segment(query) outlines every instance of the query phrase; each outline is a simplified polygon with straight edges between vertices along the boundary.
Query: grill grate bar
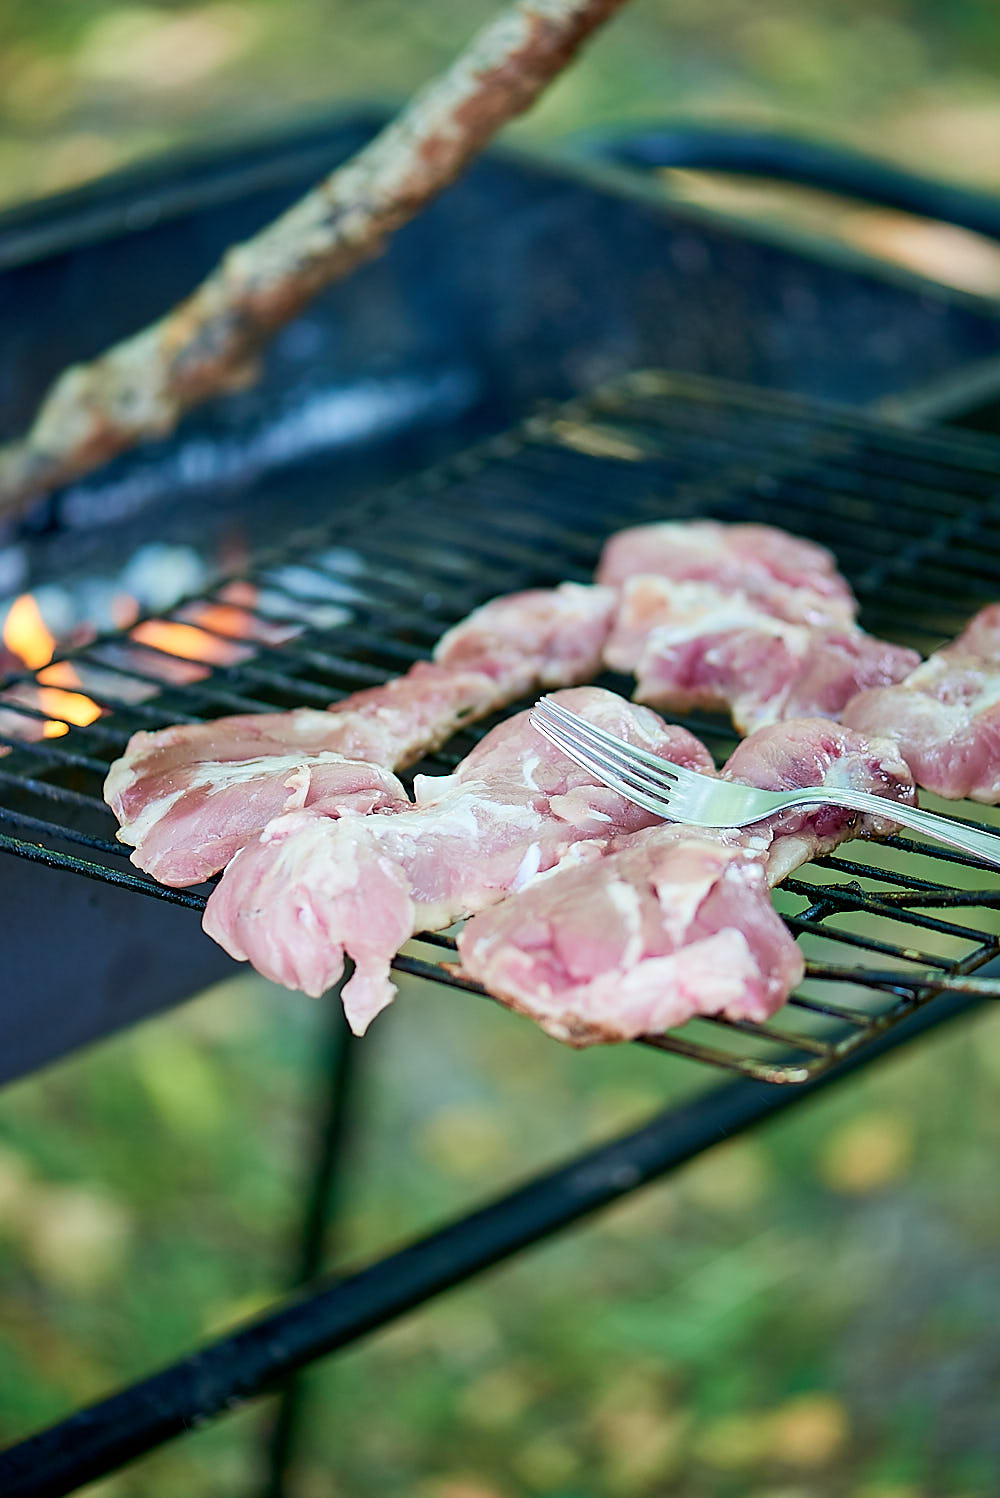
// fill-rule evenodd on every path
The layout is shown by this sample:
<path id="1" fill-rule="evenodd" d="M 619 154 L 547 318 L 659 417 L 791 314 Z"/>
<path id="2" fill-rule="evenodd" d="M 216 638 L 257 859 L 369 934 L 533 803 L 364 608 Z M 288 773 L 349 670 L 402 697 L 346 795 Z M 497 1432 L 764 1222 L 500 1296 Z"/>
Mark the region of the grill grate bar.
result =
<path id="1" fill-rule="evenodd" d="M 91 756 L 52 747 L 60 741 L 56 739 L 45 739 L 35 742 L 15 738 L 0 734 L 0 746 L 31 756 L 49 761 L 61 767 L 86 769 L 103 776 L 107 770 L 107 763 Z M 46 722 L 51 721 L 46 714 L 39 712 L 30 715 L 37 721 Z"/>
<path id="2" fill-rule="evenodd" d="M 65 827 L 59 829 L 58 835 L 62 840 L 76 843 L 96 851 L 121 858 L 127 858 L 130 850 L 120 843 L 73 828 Z M 46 837 L 52 837 L 52 825 L 41 818 L 0 806 L 0 820 Z"/>
<path id="3" fill-rule="evenodd" d="M 899 917 L 899 909 L 885 904 L 878 896 L 848 888 L 837 889 L 836 898 L 839 904 L 847 909 L 894 917 Z M 906 913 L 910 924 L 944 935 L 979 941 L 982 935 L 981 931 L 910 910 Z M 814 893 L 815 886 L 790 876 L 782 882 L 782 887 L 795 893 Z"/>
<path id="4" fill-rule="evenodd" d="M 901 500 L 936 522 L 931 532 L 938 543 L 952 528 L 964 525 L 964 506 L 948 491 L 934 491 L 934 503 L 926 491 L 907 489 L 896 480 L 871 480 L 858 471 L 852 491 L 831 484 L 829 476 L 818 470 L 803 475 L 799 455 L 777 455 L 772 447 L 748 453 L 745 447 L 734 447 L 732 451 L 712 452 L 716 470 L 707 479 L 691 463 L 691 478 L 684 482 L 685 498 L 719 496 L 744 488 L 748 504 L 771 505 L 779 497 L 781 506 L 802 513 L 808 528 L 836 523 L 841 541 L 853 539 L 863 552 L 869 550 L 873 539 L 886 548 L 898 543 L 899 531 L 884 523 L 886 504 L 900 505 Z M 576 491 L 585 490 L 588 502 L 607 508 L 607 488 L 591 474 L 574 484 Z M 656 496 L 647 494 L 640 503 L 643 510 L 653 515 L 659 513 Z M 663 487 L 675 487 L 677 474 L 666 464 L 662 472 Z M 629 488 L 628 478 L 616 474 L 616 488 Z M 539 465 L 541 472 L 556 473 L 557 464 Z M 655 475 L 657 464 L 648 464 L 646 482 Z M 992 501 L 995 487 L 984 498 Z"/>
<path id="5" fill-rule="evenodd" d="M 812 867 L 824 870 L 828 869 L 846 873 L 856 878 L 866 878 L 903 885 L 905 889 L 918 893 L 939 892 L 941 887 L 932 881 L 909 874 L 894 868 L 890 871 L 883 867 L 860 862 L 855 859 L 847 859 L 837 854 L 829 854 L 813 860 Z M 882 898 L 889 898 L 889 894 L 882 892 Z M 954 891 L 956 896 L 965 892 Z"/>
<path id="6" fill-rule="evenodd" d="M 712 1026 L 735 1031 L 748 1035 L 765 1038 L 778 1043 L 788 1049 L 797 1050 L 806 1050 L 816 1055 L 824 1057 L 828 1056 L 831 1050 L 831 1045 L 812 1036 L 793 1032 L 765 1022 L 754 1023 L 743 1021 L 735 1021 L 717 1016 L 708 1016 L 705 1021 Z"/>
<path id="7" fill-rule="evenodd" d="M 1000 999 L 1000 978 L 977 978 L 957 973 L 949 973 L 943 980 L 936 977 L 911 984 L 911 991 L 929 990 L 933 992 L 945 991 L 979 997 Z M 822 970 L 810 968 L 809 976 L 821 980 L 840 982 L 858 982 L 859 970 L 827 963 Z M 905 984 L 901 983 L 899 974 L 888 971 L 865 969 L 861 974 L 865 983 L 870 986 L 882 985 L 898 992 L 905 992 Z"/>
<path id="8" fill-rule="evenodd" d="M 859 1026 L 867 1025 L 871 1017 L 869 1012 L 800 995 L 795 995 L 788 1001 L 792 1007 Z M 821 978 L 827 975 L 823 972 L 817 970 L 817 964 L 809 963 L 806 970 L 806 978 Z M 848 968 L 841 971 L 856 971 Z"/>
<path id="9" fill-rule="evenodd" d="M 942 971 L 947 971 L 950 965 L 948 960 L 931 953 L 915 952 L 913 948 L 905 947 L 876 938 L 840 928 L 834 929 L 825 924 L 825 918 L 838 913 L 836 903 L 832 900 L 823 902 L 824 919 L 813 919 L 784 913 L 782 918 L 794 933 L 813 935 L 864 951 L 877 953 L 904 963 L 918 961 L 928 966 L 939 966 Z"/>
<path id="10" fill-rule="evenodd" d="M 0 786 L 9 785 L 49 800 L 71 806 L 97 810 L 106 821 L 107 809 L 101 798 L 47 781 L 43 781 L 34 777 L 12 774 L 0 768 Z M 58 837 L 61 833 L 62 828 L 50 823 L 51 832 Z"/>
<path id="11" fill-rule="evenodd" d="M 181 890 L 155 884 L 139 875 L 79 858 L 73 855 L 0 833 L 0 851 L 54 868 L 71 871 L 77 874 L 149 895 L 195 910 L 203 910 L 207 897 L 188 890 Z"/>

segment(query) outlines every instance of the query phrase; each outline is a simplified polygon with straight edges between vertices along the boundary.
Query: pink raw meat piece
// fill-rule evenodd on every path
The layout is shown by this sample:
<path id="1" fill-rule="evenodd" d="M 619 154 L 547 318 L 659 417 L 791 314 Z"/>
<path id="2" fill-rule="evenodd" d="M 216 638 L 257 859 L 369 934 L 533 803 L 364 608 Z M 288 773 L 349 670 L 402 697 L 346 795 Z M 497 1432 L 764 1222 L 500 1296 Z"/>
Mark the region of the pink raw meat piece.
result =
<path id="1" fill-rule="evenodd" d="M 504 703 L 543 687 L 566 687 L 598 674 L 617 599 L 616 590 L 595 585 L 564 583 L 553 589 L 535 590 L 496 598 L 476 610 L 442 637 L 433 653 L 436 662 L 455 668 L 472 669 L 496 679 Z"/>
<path id="2" fill-rule="evenodd" d="M 460 970 L 512 1008 L 531 1016 L 552 1036 L 578 1046 L 660 1032 L 699 1015 L 722 1014 L 733 1020 L 763 1020 L 779 1008 L 803 974 L 801 954 L 771 904 L 768 889 L 810 858 L 853 836 L 882 835 L 893 827 L 891 819 L 860 817 L 839 808 L 801 808 L 741 830 L 715 830 L 670 823 L 614 840 L 587 866 L 564 865 L 534 879 L 499 905 L 473 917 L 459 935 Z M 794 789 L 804 785 L 848 785 L 896 800 L 912 801 L 912 777 L 891 744 L 867 742 L 862 736 L 822 719 L 763 728 L 738 747 L 722 774 L 766 789 Z"/>
<path id="3" fill-rule="evenodd" d="M 912 770 L 919 785 L 946 799 L 968 798 L 986 804 L 1000 803 L 1000 603 L 982 609 L 956 639 L 933 654 L 895 686 L 864 691 L 850 700 L 843 712 L 843 720 L 862 732 L 891 737 Z"/>
<path id="4" fill-rule="evenodd" d="M 120 823 L 119 840 L 133 846 L 132 862 L 168 885 L 197 883 L 221 869 L 242 845 L 282 810 L 310 805 L 340 790 L 344 772 L 336 767 L 347 759 L 357 766 L 347 777 L 367 776 L 378 807 L 405 793 L 384 765 L 404 764 L 436 739 L 448 736 L 465 718 L 471 701 L 490 699 L 494 686 L 485 676 L 421 663 L 405 676 L 343 700 L 339 711 L 296 710 L 278 714 L 247 715 L 133 735 L 122 758 L 111 766 L 103 791 Z"/>
<path id="5" fill-rule="evenodd" d="M 610 843 L 598 860 L 540 876 L 519 893 L 469 921 L 458 938 L 462 971 L 512 1008 L 533 1017 L 549 1035 L 577 1046 L 659 1033 L 701 1014 L 724 1014 L 733 1019 L 763 1020 L 783 1003 L 804 972 L 800 951 L 771 903 L 764 866 L 757 852 L 736 837 L 669 823 Z"/>
<path id="6" fill-rule="evenodd" d="M 441 929 L 497 900 L 560 861 L 588 858 L 611 837 L 649 825 L 655 818 L 590 778 L 531 728 L 525 712 L 494 728 L 449 777 L 417 777 L 415 807 L 334 821 L 309 809 L 279 816 L 234 858 L 207 904 L 204 929 L 239 960 L 249 960 L 264 976 L 317 995 L 339 979 L 345 954 L 353 958 L 357 969 L 343 991 L 345 1011 L 358 1034 L 391 999 L 390 962 L 404 940 L 419 930 Z M 704 747 L 684 729 L 666 726 L 653 713 L 597 688 L 581 688 L 558 693 L 557 700 L 613 733 L 669 760 L 710 773 L 713 762 Z"/>
<path id="7" fill-rule="evenodd" d="M 412 804 L 394 773 L 371 762 L 352 760 L 331 751 L 306 757 L 290 754 L 201 766 L 183 774 L 163 775 L 157 783 L 167 787 L 179 779 L 182 785 L 145 804 L 136 819 L 118 833 L 122 841 L 134 838 L 139 845 L 131 860 L 163 884 L 177 887 L 200 883 L 226 866 L 239 850 L 278 815 L 304 809 L 324 817 L 364 816 L 377 812 L 408 809 Z"/>
<path id="8" fill-rule="evenodd" d="M 750 732 L 768 723 L 801 716 L 838 716 L 846 703 L 861 687 L 899 681 L 920 659 L 915 652 L 877 639 L 852 626 L 835 629 L 816 628 L 776 616 L 759 600 L 739 592 L 725 593 L 708 582 L 679 582 L 648 576 L 635 578 L 623 586 L 620 609 L 604 655 L 612 668 L 637 674 L 636 698 L 673 711 L 727 709 L 741 732 Z"/>
<path id="9" fill-rule="evenodd" d="M 247 840 L 284 809 L 311 804 L 316 795 L 288 797 L 286 781 L 291 770 L 300 767 L 316 780 L 329 781 L 330 754 L 399 770 L 439 746 L 464 724 L 482 717 L 533 688 L 575 681 L 596 674 L 616 595 L 611 590 L 567 584 L 559 588 L 504 597 L 482 607 L 442 639 L 437 662 L 418 662 L 404 676 L 348 696 L 324 711 L 303 708 L 281 713 L 241 716 L 132 735 L 123 756 L 111 766 L 103 792 L 121 824 L 118 839 L 135 847 L 131 861 L 168 885 L 198 882 L 219 870 Z"/>
<path id="10" fill-rule="evenodd" d="M 738 592 L 756 599 L 765 610 L 788 620 L 817 625 L 850 626 L 858 607 L 848 583 L 837 571 L 835 559 L 828 549 L 770 526 L 754 524 L 729 524 L 708 520 L 653 523 L 620 531 L 607 541 L 596 574 L 598 582 L 619 585 L 639 575 L 654 575 L 676 582 L 704 582 L 724 594 Z"/>
<path id="11" fill-rule="evenodd" d="M 891 740 L 874 738 L 821 718 L 790 721 L 761 728 L 738 745 L 721 771 L 721 777 L 768 790 L 780 791 L 817 786 L 862 790 L 891 802 L 916 803 L 912 773 Z M 764 854 L 769 882 L 773 886 L 799 866 L 855 837 L 883 837 L 896 830 L 889 808 L 884 818 L 832 806 L 795 808 L 743 830 L 758 837 L 766 834 L 769 842 Z"/>

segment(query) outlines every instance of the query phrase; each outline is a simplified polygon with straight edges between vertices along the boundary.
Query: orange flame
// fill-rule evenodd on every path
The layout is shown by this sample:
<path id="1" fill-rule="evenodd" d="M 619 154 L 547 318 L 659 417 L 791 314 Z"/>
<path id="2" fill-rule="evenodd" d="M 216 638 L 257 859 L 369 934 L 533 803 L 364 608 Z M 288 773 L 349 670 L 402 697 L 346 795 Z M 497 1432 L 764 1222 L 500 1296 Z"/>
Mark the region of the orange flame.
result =
<path id="1" fill-rule="evenodd" d="M 95 720 L 101 713 L 101 708 L 88 697 L 80 693 L 60 689 L 80 686 L 80 678 L 72 665 L 63 661 L 49 665 L 56 648 L 57 641 L 44 622 L 36 601 L 30 593 L 16 599 L 9 612 L 2 631 L 2 639 L 7 648 L 21 659 L 28 668 L 36 672 L 38 682 L 48 684 L 38 688 L 37 705 L 41 711 L 64 721 L 48 721 L 42 727 L 43 737 L 50 738 L 67 734 L 69 724 L 83 726 Z"/>
<path id="2" fill-rule="evenodd" d="M 55 650 L 56 640 L 45 624 L 36 602 L 30 593 L 17 598 L 11 607 L 3 627 L 2 638 L 7 648 L 19 657 L 29 669 L 36 669 L 49 663 Z"/>
<path id="3" fill-rule="evenodd" d="M 153 618 L 141 621 L 130 630 L 131 639 L 185 660 L 209 664 L 228 664 L 244 659 L 251 652 L 235 642 L 211 634 L 193 624 L 173 620 Z M 199 620 L 210 628 L 226 629 L 231 621 L 231 608 L 227 605 L 205 608 Z"/>

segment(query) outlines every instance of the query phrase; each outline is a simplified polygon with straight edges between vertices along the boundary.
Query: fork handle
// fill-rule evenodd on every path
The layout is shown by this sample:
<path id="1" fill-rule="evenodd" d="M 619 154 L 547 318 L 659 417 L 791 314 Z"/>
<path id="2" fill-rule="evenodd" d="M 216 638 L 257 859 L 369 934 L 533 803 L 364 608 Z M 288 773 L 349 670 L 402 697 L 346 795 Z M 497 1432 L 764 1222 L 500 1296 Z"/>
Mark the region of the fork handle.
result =
<path id="1" fill-rule="evenodd" d="M 845 789 L 826 794 L 814 792 L 783 804 L 787 806 L 797 804 L 833 804 L 889 818 L 939 841 L 1000 867 L 1000 834 L 971 827 L 948 817 L 904 804 L 897 803 L 868 793 Z"/>

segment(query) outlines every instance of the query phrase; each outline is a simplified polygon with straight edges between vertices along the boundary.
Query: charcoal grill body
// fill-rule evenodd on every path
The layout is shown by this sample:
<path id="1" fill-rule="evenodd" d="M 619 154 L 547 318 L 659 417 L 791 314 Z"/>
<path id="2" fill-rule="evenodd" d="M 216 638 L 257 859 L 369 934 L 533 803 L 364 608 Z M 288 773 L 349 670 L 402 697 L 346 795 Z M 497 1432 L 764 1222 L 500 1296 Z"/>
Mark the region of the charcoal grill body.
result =
<path id="1" fill-rule="evenodd" d="M 62 492 L 8 540 L 22 548 L 25 587 L 125 556 L 150 534 L 200 542 L 209 557 L 237 512 L 249 547 L 268 548 L 298 524 L 349 525 L 374 489 L 508 427 L 539 403 L 566 399 L 633 368 L 658 366 L 861 407 L 937 381 L 1000 353 L 1000 324 L 991 306 L 831 251 L 817 254 L 665 202 L 647 182 L 618 168 L 548 164 L 496 153 L 483 160 L 346 287 L 334 287 L 276 343 L 261 385 L 191 415 L 177 434 Z M 273 1387 L 297 1368 L 633 1188 L 879 1053 L 879 1041 L 794 1090 L 740 1078 L 341 1283 L 324 1283 L 255 1324 L 0 1457 L 0 1489 L 13 1496 L 65 1493 L 239 1400 Z M 232 239 L 251 233 L 372 132 L 374 120 L 344 120 L 283 141 L 138 174 L 0 221 L 0 311 L 7 336 L 0 358 L 0 407 L 5 436 L 19 429 L 53 373 L 147 321 L 196 282 Z M 231 968 L 192 914 L 201 894 L 139 899 L 126 867 L 110 881 L 71 838 L 35 843 L 30 822 L 16 827 L 19 857 L 0 857 L 0 899 L 6 912 L 0 1074 L 10 1078 L 186 996 Z M 317 1273 L 325 1198 L 336 1160 L 342 1117 L 335 1105 L 327 1118 L 297 1277 Z M 884 1047 L 966 1008 L 974 998 L 958 994 L 918 1010 L 880 1043 Z M 289 1403 L 275 1439 L 274 1471 L 280 1474 L 295 1420 Z M 331 1068 L 342 1097 L 348 1055 L 334 1039 Z M 703 481 L 715 465 L 718 436 L 706 427 Z M 753 475 L 738 463 L 733 483 L 752 497 Z M 714 388 L 694 381 L 692 399 L 710 407 Z M 237 671 L 220 677 L 226 691 L 249 690 Z M 777 413 L 794 447 L 796 414 Z M 817 453 L 838 452 L 840 439 L 824 434 Z M 59 806 L 66 833 L 76 830 L 72 806 Z"/>
<path id="2" fill-rule="evenodd" d="M 22 588 L 127 557 L 148 535 L 200 544 L 210 557 L 236 514 L 248 547 L 272 545 L 297 524 L 351 511 L 362 492 L 516 422 L 539 401 L 564 399 L 631 368 L 654 366 L 696 372 L 860 406 L 901 393 L 1000 352 L 1000 322 L 988 305 L 832 250 L 818 256 L 687 208 L 672 207 L 640 176 L 614 167 L 539 162 L 499 152 L 488 155 L 392 242 L 386 254 L 325 294 L 276 341 L 260 385 L 191 414 L 174 437 L 145 447 L 56 496 L 17 533 L 26 565 Z M 371 135 L 379 120 L 349 117 L 276 141 L 139 171 L 0 218 L 0 439 L 21 430 L 48 383 L 61 369 L 145 324 L 192 287 L 231 242 L 252 233 Z M 101 887 L 60 901 L 37 872 L 0 859 L 0 900 L 20 918 L 7 929 L 13 1013 L 0 1050 L 0 1079 L 13 1077 L 81 1043 L 184 997 L 223 971 L 217 951 L 190 920 L 184 938 L 162 911 L 134 913 L 127 894 Z M 45 1019 L 17 1013 L 28 972 L 48 995 Z M 80 1004 L 79 971 L 91 972 L 92 1001 Z M 55 910 L 62 941 L 47 940 Z"/>

